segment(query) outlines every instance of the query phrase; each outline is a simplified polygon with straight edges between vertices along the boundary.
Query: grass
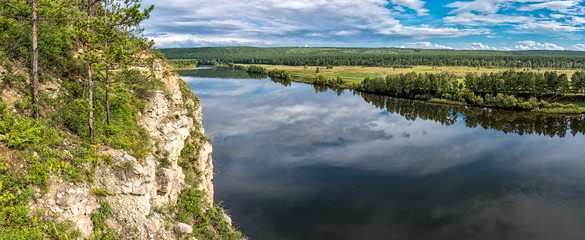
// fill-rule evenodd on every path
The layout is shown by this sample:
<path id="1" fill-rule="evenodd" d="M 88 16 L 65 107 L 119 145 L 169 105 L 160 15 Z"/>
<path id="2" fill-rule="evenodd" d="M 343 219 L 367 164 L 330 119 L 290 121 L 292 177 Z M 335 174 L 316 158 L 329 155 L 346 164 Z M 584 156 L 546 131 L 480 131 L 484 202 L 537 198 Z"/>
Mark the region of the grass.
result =
<path id="1" fill-rule="evenodd" d="M 328 79 L 337 77 L 338 76 L 342 78 L 344 82 L 350 83 L 361 83 L 366 77 L 384 77 L 387 75 L 393 75 L 404 74 L 412 72 L 421 73 L 439 73 L 447 71 L 453 73 L 458 76 L 459 80 L 462 81 L 467 73 L 475 72 L 479 74 L 486 73 L 495 73 L 511 69 L 513 68 L 483 68 L 459 66 L 445 66 L 441 67 L 425 66 L 415 66 L 411 68 L 370 67 L 350 66 L 335 66 L 331 69 L 321 66 L 297 66 L 275 65 L 257 65 L 270 70 L 276 69 L 285 70 L 291 73 L 295 81 L 306 82 L 311 81 L 317 75 L 323 75 Z M 542 72 L 547 71 L 555 71 L 559 73 L 566 73 L 570 78 L 577 69 L 565 69 L 561 70 L 553 69 L 543 69 L 537 70 L 527 69 L 530 71 L 538 71 Z M 319 73 L 315 73 L 317 68 L 319 68 Z"/>
<path id="2" fill-rule="evenodd" d="M 555 101 L 555 102 L 563 104 L 572 104 L 577 108 L 578 108 L 580 112 L 585 112 L 585 102 L 583 101 Z"/>

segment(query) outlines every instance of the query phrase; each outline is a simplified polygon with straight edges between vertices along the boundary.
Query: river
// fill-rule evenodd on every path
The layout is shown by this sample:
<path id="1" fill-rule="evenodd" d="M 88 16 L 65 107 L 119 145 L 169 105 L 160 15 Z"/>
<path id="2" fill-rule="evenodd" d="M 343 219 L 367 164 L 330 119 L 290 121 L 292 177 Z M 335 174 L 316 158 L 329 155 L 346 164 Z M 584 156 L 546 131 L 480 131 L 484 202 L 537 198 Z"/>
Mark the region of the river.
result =
<path id="1" fill-rule="evenodd" d="M 581 239 L 585 234 L 585 122 L 583 117 L 555 117 L 519 112 L 428 104 L 424 102 L 356 93 L 350 91 L 319 89 L 303 83 L 276 83 L 267 78 L 255 79 L 244 73 L 215 68 L 178 72 L 201 99 L 203 106 L 203 125 L 213 142 L 215 197 L 229 213 L 240 230 L 252 239 Z"/>

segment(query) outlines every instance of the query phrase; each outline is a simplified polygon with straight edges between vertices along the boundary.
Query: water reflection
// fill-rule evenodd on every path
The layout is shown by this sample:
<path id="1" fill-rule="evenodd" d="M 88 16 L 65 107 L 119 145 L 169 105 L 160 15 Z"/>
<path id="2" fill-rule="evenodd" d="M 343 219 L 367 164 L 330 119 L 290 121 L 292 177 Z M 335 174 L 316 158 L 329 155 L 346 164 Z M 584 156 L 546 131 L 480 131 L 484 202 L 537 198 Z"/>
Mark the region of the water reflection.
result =
<path id="1" fill-rule="evenodd" d="M 224 66 L 202 66 L 195 69 L 176 70 L 176 73 L 182 76 L 192 77 L 213 78 L 219 78 L 242 79 L 263 79 L 267 77 L 258 75 L 259 76 L 250 75 L 245 72 L 241 71 L 231 70 Z"/>
<path id="2" fill-rule="evenodd" d="M 372 94 L 355 92 L 355 94 L 362 96 L 365 101 L 381 109 L 384 109 L 393 114 L 398 114 L 410 120 L 415 120 L 418 118 L 426 120 L 432 120 L 448 126 L 455 123 L 459 115 L 463 116 L 466 126 L 472 128 L 494 129 L 506 133 L 513 133 L 521 135 L 528 134 L 535 134 L 553 137 L 555 136 L 564 137 L 569 131 L 573 136 L 585 133 L 585 120 L 584 115 L 570 116 L 562 116 L 536 113 L 524 111 L 514 111 L 494 109 L 459 106 L 451 106 L 411 100 L 394 98 Z"/>
<path id="3" fill-rule="evenodd" d="M 214 140 L 214 151 L 216 199 L 222 201 L 244 233 L 254 239 L 577 239 L 585 234 L 585 166 L 583 159 L 585 138 L 579 124 L 584 121 L 581 117 L 553 118 L 549 116 L 527 115 L 515 112 L 434 105 L 422 102 L 341 91 L 324 91 L 305 84 L 289 83 L 283 85 L 266 80 L 230 78 L 183 77 L 201 98 L 204 106 L 204 127 Z"/>

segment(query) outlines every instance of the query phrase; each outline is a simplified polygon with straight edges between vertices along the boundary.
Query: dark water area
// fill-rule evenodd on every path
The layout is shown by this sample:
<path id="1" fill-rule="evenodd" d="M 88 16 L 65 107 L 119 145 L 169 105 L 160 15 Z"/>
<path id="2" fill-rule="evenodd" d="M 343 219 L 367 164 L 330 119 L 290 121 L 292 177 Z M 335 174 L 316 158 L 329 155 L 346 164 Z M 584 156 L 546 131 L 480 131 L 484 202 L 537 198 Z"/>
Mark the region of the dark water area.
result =
<path id="1" fill-rule="evenodd" d="M 202 69 L 179 73 L 201 99 L 203 106 L 203 125 L 213 140 L 215 175 L 215 201 L 221 201 L 241 231 L 252 239 L 582 239 L 585 235 L 585 124 L 583 116 L 559 117 L 490 109 L 457 107 L 337 90 L 330 90 L 299 83 L 276 83 L 266 79 L 255 79 L 220 69 Z"/>

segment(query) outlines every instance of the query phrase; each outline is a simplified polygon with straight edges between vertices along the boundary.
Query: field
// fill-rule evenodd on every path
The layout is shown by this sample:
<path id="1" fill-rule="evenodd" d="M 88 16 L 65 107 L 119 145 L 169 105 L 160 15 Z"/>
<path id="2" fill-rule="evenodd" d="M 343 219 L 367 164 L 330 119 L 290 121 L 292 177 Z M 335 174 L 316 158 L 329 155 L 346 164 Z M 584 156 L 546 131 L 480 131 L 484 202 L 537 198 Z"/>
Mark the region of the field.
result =
<path id="1" fill-rule="evenodd" d="M 344 66 L 335 66 L 331 69 L 321 66 L 307 66 L 309 67 L 299 66 L 271 65 L 257 65 L 270 70 L 274 69 L 285 70 L 291 73 L 295 81 L 312 82 L 314 77 L 317 75 L 322 75 L 328 79 L 340 77 L 347 83 L 361 83 L 366 77 L 383 77 L 387 75 L 394 75 L 403 74 L 411 72 L 422 73 L 431 73 L 450 72 L 456 74 L 459 78 L 461 82 L 466 74 L 473 72 L 480 74 L 485 73 L 492 73 L 504 71 L 511 68 L 483 68 L 459 66 L 445 66 L 441 67 L 423 66 L 415 66 L 411 68 L 398 68 L 376 67 Z M 542 69 L 539 71 L 555 71 L 559 73 L 566 73 L 570 78 L 577 69 L 566 69 L 562 70 L 550 69 Z M 319 68 L 319 73 L 315 73 L 317 68 Z M 534 71 L 536 70 L 526 69 L 530 71 Z M 517 71 L 519 69 L 513 69 Z"/>

